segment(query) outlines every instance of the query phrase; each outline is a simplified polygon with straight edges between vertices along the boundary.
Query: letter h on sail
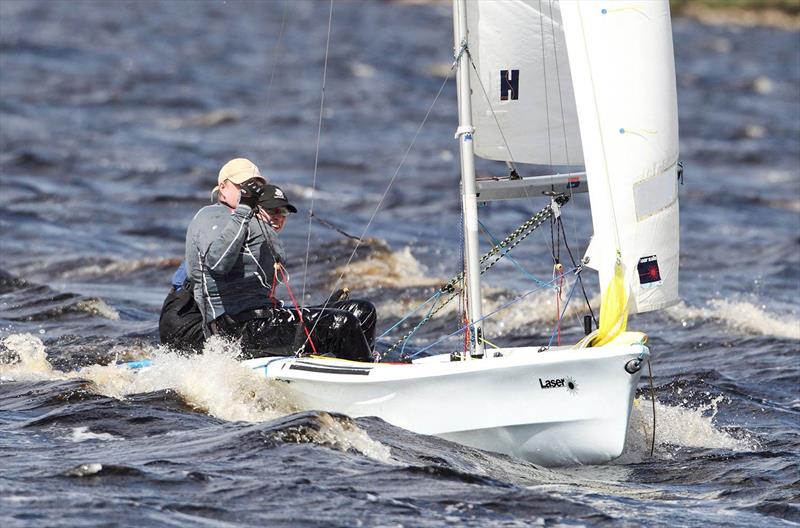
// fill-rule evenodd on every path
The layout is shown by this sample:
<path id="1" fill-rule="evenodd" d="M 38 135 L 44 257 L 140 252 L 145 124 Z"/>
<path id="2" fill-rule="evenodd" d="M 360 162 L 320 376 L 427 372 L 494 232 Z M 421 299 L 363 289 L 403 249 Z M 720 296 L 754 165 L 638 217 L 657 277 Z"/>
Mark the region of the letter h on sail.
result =
<path id="1" fill-rule="evenodd" d="M 500 98 L 503 102 L 509 99 L 514 100 L 518 100 L 519 90 L 519 70 L 500 70 Z"/>

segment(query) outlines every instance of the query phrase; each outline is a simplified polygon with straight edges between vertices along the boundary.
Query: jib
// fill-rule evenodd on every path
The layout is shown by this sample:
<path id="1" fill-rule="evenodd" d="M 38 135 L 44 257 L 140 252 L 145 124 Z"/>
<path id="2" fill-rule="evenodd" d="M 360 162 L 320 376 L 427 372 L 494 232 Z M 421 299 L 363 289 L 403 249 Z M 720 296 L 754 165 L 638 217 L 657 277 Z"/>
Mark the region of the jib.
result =
<path id="1" fill-rule="evenodd" d="M 557 379 L 553 379 L 543 380 L 539 377 L 540 386 L 542 389 L 559 388 L 565 386 L 565 378 Z"/>

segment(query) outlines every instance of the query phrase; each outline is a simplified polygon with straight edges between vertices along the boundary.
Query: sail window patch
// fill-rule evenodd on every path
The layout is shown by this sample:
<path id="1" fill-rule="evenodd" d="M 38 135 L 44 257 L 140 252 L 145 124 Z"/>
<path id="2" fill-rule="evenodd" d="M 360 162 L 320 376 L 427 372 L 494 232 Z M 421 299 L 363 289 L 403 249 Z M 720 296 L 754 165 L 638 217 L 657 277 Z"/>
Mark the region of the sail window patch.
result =
<path id="1" fill-rule="evenodd" d="M 519 96 L 519 70 L 500 70 L 500 101 L 517 100 Z"/>
<path id="2" fill-rule="evenodd" d="M 677 201 L 677 180 L 676 176 L 677 166 L 673 165 L 662 173 L 638 182 L 634 184 L 634 196 L 637 218 L 639 222 L 667 208 Z"/>
<path id="3" fill-rule="evenodd" d="M 663 281 L 662 282 L 656 254 L 651 256 L 643 257 L 639 259 L 637 267 L 640 283 L 643 288 L 649 288 L 661 285 Z"/>

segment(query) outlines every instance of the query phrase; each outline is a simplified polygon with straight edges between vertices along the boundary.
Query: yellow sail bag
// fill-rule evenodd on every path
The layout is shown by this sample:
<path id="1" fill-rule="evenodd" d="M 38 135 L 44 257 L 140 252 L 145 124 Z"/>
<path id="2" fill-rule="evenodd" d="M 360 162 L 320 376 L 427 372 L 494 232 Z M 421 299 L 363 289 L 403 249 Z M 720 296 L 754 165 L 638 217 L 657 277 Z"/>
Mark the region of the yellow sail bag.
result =
<path id="1" fill-rule="evenodd" d="M 628 313 L 627 305 L 628 297 L 622 266 L 619 260 L 615 266 L 614 275 L 602 297 L 598 333 L 590 346 L 598 347 L 609 343 L 619 335 L 626 330 Z"/>

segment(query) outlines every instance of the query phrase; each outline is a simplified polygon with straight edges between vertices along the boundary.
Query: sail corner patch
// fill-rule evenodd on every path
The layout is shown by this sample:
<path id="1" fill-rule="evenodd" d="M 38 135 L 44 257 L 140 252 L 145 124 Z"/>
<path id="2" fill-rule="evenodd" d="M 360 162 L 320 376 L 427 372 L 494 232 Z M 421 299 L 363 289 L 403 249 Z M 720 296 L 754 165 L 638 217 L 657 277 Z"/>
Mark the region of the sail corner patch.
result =
<path id="1" fill-rule="evenodd" d="M 637 269 L 641 286 L 644 288 L 649 288 L 661 285 L 663 281 L 662 281 L 659 267 L 657 257 L 656 255 L 649 256 L 640 258 L 637 265 Z"/>

